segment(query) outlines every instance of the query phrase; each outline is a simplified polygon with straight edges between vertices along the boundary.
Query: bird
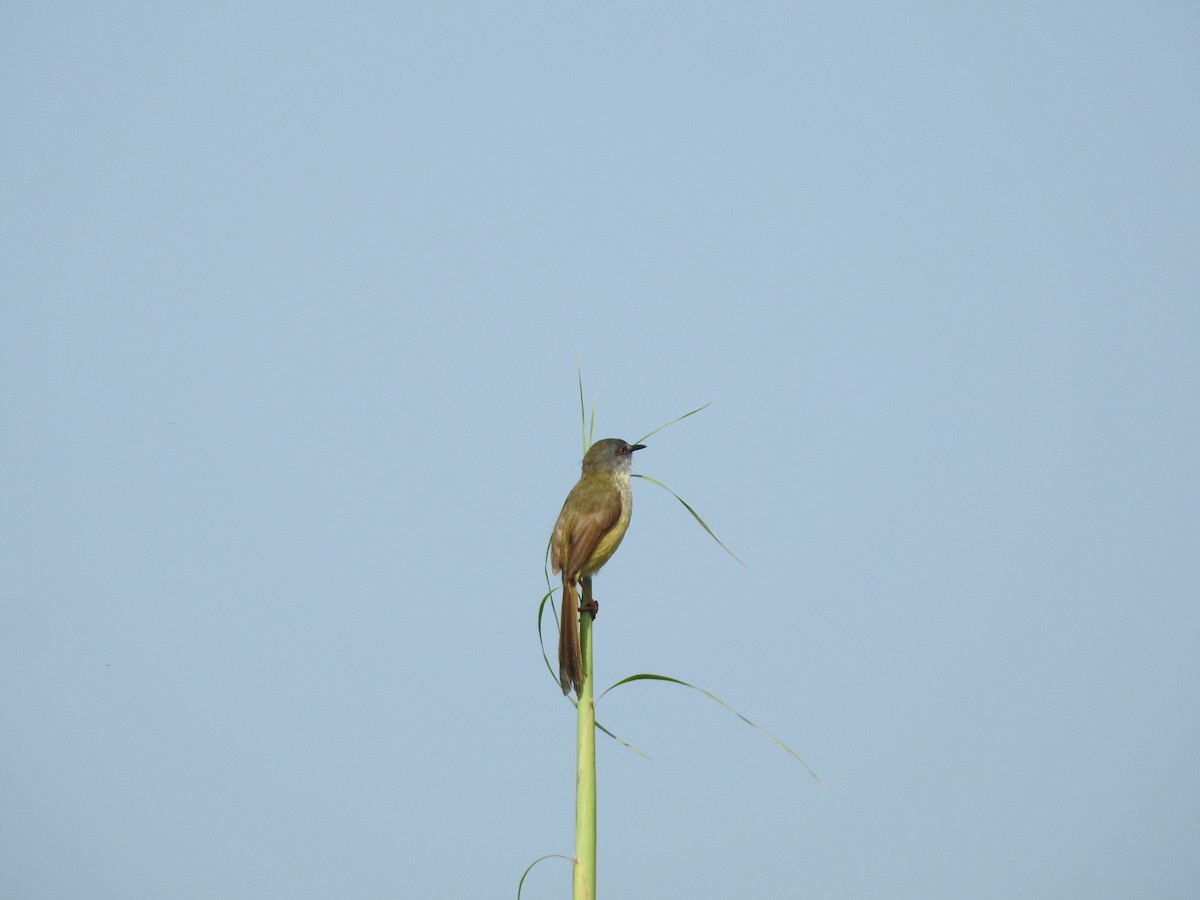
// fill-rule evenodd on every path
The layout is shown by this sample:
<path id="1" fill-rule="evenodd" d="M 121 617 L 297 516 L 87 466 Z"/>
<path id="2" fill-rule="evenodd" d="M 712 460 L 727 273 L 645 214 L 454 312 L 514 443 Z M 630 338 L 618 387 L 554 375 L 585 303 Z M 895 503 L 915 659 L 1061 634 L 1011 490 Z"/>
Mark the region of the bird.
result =
<path id="1" fill-rule="evenodd" d="M 562 610 L 558 651 L 560 684 L 565 695 L 573 688 L 579 697 L 583 675 L 577 614 L 584 610 L 594 617 L 598 607 L 582 580 L 596 573 L 612 557 L 627 532 L 632 510 L 632 495 L 630 477 L 632 454 L 646 446 L 608 437 L 596 442 L 588 449 L 582 462 L 580 478 L 567 496 L 554 527 L 551 539 L 550 559 L 553 572 L 562 576 Z M 584 607 L 578 607 L 576 584 L 583 584 Z"/>

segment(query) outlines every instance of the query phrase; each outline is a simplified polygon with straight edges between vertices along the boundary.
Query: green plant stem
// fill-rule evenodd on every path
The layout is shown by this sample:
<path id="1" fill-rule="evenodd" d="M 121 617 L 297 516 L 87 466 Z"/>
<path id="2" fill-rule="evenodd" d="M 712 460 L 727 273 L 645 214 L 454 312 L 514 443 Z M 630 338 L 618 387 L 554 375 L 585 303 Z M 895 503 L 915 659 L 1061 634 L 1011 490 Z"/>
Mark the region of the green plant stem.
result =
<path id="1" fill-rule="evenodd" d="M 595 715 L 593 699 L 592 658 L 592 616 L 584 612 L 579 618 L 580 640 L 583 674 L 582 683 L 577 705 L 577 771 L 574 863 L 573 868 L 572 900 L 594 900 L 596 893 L 596 781 L 595 758 Z M 586 596 L 591 598 L 591 578 L 583 578 Z M 563 627 L 571 627 L 569 623 L 563 623 Z"/>

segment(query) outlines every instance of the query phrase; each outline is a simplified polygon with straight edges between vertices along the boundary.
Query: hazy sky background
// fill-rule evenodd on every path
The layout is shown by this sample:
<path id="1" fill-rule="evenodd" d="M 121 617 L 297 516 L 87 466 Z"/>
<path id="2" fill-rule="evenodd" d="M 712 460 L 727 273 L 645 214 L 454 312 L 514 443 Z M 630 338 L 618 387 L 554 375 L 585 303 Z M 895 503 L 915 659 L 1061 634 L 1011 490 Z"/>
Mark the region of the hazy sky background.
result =
<path id="1" fill-rule="evenodd" d="M 0 15 L 0 420 L 3 424 L 0 512 L 0 879 L 5 897 L 30 899 L 510 897 L 533 858 L 572 851 L 574 715 L 540 658 L 534 625 L 547 537 L 580 460 L 576 351 L 600 436 L 633 438 L 714 397 L 712 407 L 652 437 L 634 465 L 686 497 L 748 565 L 731 561 L 666 492 L 639 481 L 630 535 L 596 582 L 598 682 L 650 670 L 707 687 L 795 748 L 830 785 L 824 791 L 781 750 L 699 695 L 666 685 L 628 685 L 603 700 L 599 720 L 654 758 L 599 742 L 599 890 L 603 898 L 1195 898 L 1200 882 L 1200 564 L 1200 13 L 1193 3 L 1004 4 L 556 3 L 9 3 Z M 526 898 L 566 897 L 568 865 L 551 859 L 529 876 Z"/>

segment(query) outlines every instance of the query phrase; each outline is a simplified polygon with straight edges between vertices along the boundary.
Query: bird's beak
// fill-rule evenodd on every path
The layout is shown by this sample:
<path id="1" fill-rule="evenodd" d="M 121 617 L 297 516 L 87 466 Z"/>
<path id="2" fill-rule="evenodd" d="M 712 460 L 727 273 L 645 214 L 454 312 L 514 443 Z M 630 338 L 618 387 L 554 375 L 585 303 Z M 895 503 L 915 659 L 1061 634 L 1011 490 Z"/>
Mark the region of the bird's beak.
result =
<path id="1" fill-rule="evenodd" d="M 636 451 L 642 449 L 646 448 L 646 445 L 640 444 L 630 445 L 630 452 Z"/>

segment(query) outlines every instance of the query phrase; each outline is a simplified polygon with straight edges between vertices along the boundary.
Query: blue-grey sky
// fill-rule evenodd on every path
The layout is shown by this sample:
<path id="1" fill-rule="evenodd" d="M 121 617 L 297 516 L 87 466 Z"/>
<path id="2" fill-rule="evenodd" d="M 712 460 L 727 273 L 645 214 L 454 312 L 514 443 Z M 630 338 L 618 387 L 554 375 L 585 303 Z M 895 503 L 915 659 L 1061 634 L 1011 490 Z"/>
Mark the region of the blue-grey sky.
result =
<path id="1" fill-rule="evenodd" d="M 748 566 L 730 560 L 666 492 L 637 481 L 632 530 L 596 583 L 598 682 L 649 670 L 703 685 L 796 748 L 830 785 L 824 791 L 784 752 L 699 695 L 666 685 L 631 684 L 601 702 L 599 720 L 654 758 L 599 743 L 600 895 L 612 898 L 1192 898 L 1200 881 L 1200 652 L 1200 405 L 1200 16 L 1193 4 L 357 3 L 43 3 L 0 12 L 0 419 L 3 423 L 0 592 L 1 882 L 21 899 L 513 897 L 520 872 L 538 856 L 572 849 L 574 713 L 543 664 L 534 629 L 547 536 L 581 458 L 576 352 L 599 436 L 631 439 L 714 397 L 712 407 L 653 436 L 635 464 L 689 500 Z M 568 866 L 551 859 L 529 875 L 526 898 L 564 897 Z"/>

